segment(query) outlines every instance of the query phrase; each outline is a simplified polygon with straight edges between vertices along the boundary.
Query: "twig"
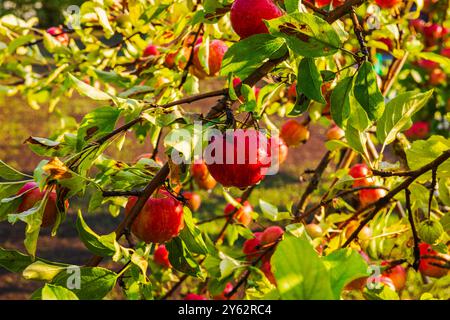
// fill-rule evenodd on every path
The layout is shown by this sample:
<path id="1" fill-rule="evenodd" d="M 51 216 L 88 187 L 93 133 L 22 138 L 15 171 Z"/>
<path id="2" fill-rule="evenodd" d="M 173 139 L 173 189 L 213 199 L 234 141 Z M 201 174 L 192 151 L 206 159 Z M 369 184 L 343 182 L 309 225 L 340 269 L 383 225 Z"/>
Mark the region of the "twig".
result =
<path id="1" fill-rule="evenodd" d="M 143 192 L 143 190 L 131 190 L 129 191 L 103 191 L 102 193 L 103 197 L 112 197 L 129 196 L 140 196 Z"/>
<path id="2" fill-rule="evenodd" d="M 414 260 L 413 267 L 417 272 L 419 264 L 420 260 L 420 255 L 419 244 L 420 240 L 418 236 L 416 227 L 415 226 L 414 218 L 412 210 L 410 197 L 411 193 L 409 189 L 407 187 L 405 190 L 406 206 L 406 207 L 408 214 L 408 218 L 411 228 L 413 236 L 414 246 L 413 252 L 414 256 Z"/>
<path id="3" fill-rule="evenodd" d="M 437 167 L 432 169 L 432 182 L 431 182 L 429 198 L 428 203 L 428 220 L 432 219 L 431 218 L 431 210 L 432 202 L 436 188 L 437 182 Z"/>
<path id="4" fill-rule="evenodd" d="M 364 38 L 364 31 L 361 25 L 360 24 L 358 17 L 355 11 L 354 7 L 351 7 L 350 14 L 354 27 L 354 32 L 358 40 L 360 46 L 361 52 L 364 56 L 364 58 L 367 62 L 369 55 L 369 54 Z"/>
<path id="5" fill-rule="evenodd" d="M 295 219 L 298 223 L 298 219 L 302 212 L 304 212 L 308 198 L 317 188 L 319 184 L 320 180 L 322 176 L 333 156 L 333 152 L 327 151 L 319 163 L 317 167 L 314 171 L 314 174 L 305 190 L 300 199 L 295 205 L 293 210 Z"/>

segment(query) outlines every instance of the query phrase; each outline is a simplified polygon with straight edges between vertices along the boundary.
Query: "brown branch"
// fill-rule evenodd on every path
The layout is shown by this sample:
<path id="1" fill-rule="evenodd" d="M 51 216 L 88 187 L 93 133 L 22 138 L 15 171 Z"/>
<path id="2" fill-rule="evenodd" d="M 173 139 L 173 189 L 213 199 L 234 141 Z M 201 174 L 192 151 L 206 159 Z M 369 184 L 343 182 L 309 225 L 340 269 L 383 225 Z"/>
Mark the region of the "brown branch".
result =
<path id="1" fill-rule="evenodd" d="M 143 192 L 143 190 L 132 190 L 130 191 L 103 191 L 102 193 L 103 197 L 112 197 L 129 196 L 140 196 Z"/>
<path id="2" fill-rule="evenodd" d="M 356 36 L 360 46 L 361 52 L 364 56 L 364 58 L 367 62 L 369 55 L 369 54 L 364 38 L 364 32 L 363 28 L 360 23 L 357 15 L 353 6 L 350 9 L 350 14 L 353 24 L 354 28 L 354 32 Z"/>
<path id="3" fill-rule="evenodd" d="M 409 189 L 407 187 L 405 190 L 406 206 L 406 207 L 408 214 L 408 218 L 412 232 L 413 236 L 414 246 L 413 252 L 414 258 L 413 268 L 417 271 L 419 266 L 420 258 L 420 253 L 419 244 L 420 240 L 418 236 L 416 227 L 415 226 L 414 218 L 412 210 L 410 197 L 411 193 Z"/>
<path id="4" fill-rule="evenodd" d="M 322 176 L 333 156 L 333 152 L 327 151 L 319 163 L 317 167 L 314 171 L 314 174 L 305 190 L 300 199 L 295 205 L 293 210 L 295 219 L 297 223 L 299 218 L 304 211 L 307 203 L 307 201 L 310 196 L 317 188 L 319 184 L 320 180 Z"/>

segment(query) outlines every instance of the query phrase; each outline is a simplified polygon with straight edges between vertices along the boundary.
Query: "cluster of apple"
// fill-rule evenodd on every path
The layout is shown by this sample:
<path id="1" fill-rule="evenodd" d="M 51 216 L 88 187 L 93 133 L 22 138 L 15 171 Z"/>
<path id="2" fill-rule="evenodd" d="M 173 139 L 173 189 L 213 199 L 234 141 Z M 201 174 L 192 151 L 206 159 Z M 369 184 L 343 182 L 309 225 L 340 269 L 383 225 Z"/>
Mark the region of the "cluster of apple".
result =
<path id="1" fill-rule="evenodd" d="M 365 286 L 378 284 L 390 288 L 391 290 L 399 292 L 405 288 L 407 280 L 407 269 L 400 264 L 392 264 L 388 261 L 382 261 L 379 266 L 382 272 L 378 275 L 373 275 L 369 277 L 364 277 L 356 279 L 351 282 L 346 286 L 346 290 L 363 290 Z M 432 248 L 432 246 L 426 243 L 419 243 L 419 249 L 420 253 L 419 272 L 424 276 L 436 278 L 440 278 L 446 276 L 448 273 L 448 269 L 441 267 L 445 261 L 450 259 L 450 255 L 439 253 Z M 373 264 L 368 256 L 364 251 L 360 251 L 359 253 L 369 265 Z"/>
<path id="2" fill-rule="evenodd" d="M 371 171 L 366 164 L 359 163 L 361 164 L 356 164 L 350 169 L 349 173 L 351 177 L 355 179 L 353 183 L 353 187 L 370 187 L 374 186 L 375 182 L 371 175 Z M 360 203 L 363 208 L 370 204 L 378 200 L 386 195 L 386 190 L 381 188 L 372 189 L 368 188 L 369 189 L 363 189 L 358 191 Z"/>

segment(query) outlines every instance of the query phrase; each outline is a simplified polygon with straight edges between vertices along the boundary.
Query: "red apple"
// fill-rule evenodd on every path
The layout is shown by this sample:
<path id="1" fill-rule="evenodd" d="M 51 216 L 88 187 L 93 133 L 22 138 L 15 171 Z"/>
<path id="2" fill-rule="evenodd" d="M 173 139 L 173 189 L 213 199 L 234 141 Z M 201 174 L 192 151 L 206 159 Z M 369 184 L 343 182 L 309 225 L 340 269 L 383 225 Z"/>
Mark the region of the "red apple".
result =
<path id="1" fill-rule="evenodd" d="M 171 52 L 166 55 L 164 63 L 165 63 L 166 67 L 172 69 L 175 67 L 176 59 L 178 56 L 178 61 L 177 66 L 180 70 L 185 68 L 190 57 L 191 49 L 186 47 L 182 47 L 182 48 L 174 52 Z M 180 52 L 181 49 L 181 54 Z"/>
<path id="2" fill-rule="evenodd" d="M 66 46 L 69 44 L 69 37 L 67 33 L 65 33 L 63 29 L 59 27 L 52 27 L 48 29 L 47 28 L 47 33 L 54 37 L 55 39 L 63 45 Z"/>
<path id="3" fill-rule="evenodd" d="M 390 279 L 394 285 L 396 290 L 398 291 L 402 290 L 405 286 L 406 284 L 407 276 L 406 269 L 400 265 L 396 265 L 395 267 L 390 268 L 385 271 L 384 271 L 382 275 Z M 381 262 L 381 266 L 389 266 L 389 262 L 385 261 Z"/>
<path id="4" fill-rule="evenodd" d="M 401 3 L 401 0 L 376 0 L 376 4 L 380 7 L 384 9 L 387 9 L 392 8 L 397 5 Z"/>
<path id="5" fill-rule="evenodd" d="M 352 176 L 355 180 L 353 183 L 353 187 L 369 186 L 373 185 L 374 182 L 372 178 L 367 176 L 372 174 L 370 170 L 367 166 L 366 164 L 356 164 L 349 170 L 349 175 Z"/>
<path id="6" fill-rule="evenodd" d="M 154 253 L 154 259 L 155 263 L 167 268 L 170 268 L 171 266 L 169 259 L 169 253 L 166 248 L 164 244 L 162 244 L 158 246 Z"/>
<path id="7" fill-rule="evenodd" d="M 419 264 L 419 270 L 423 275 L 436 278 L 440 278 L 448 274 L 449 270 L 443 267 L 438 266 L 440 265 L 444 265 L 446 261 L 440 260 L 443 259 L 447 260 L 447 264 L 450 260 L 450 256 L 446 254 L 440 254 L 433 249 L 432 250 L 432 246 L 426 243 L 420 243 L 419 246 L 420 254 L 421 258 Z"/>
<path id="8" fill-rule="evenodd" d="M 195 75 L 202 79 L 208 76 L 215 76 L 219 73 L 222 63 L 223 58 L 225 54 L 229 47 L 223 41 L 219 40 L 212 40 L 209 45 L 209 55 L 208 59 L 209 73 L 205 72 L 200 62 L 199 54 L 200 44 L 196 45 L 194 49 L 193 68 Z"/>
<path id="9" fill-rule="evenodd" d="M 263 261 L 260 268 L 270 282 L 275 285 L 276 284 L 276 280 L 271 269 L 271 265 L 269 260 L 265 260 L 267 261 Z"/>
<path id="10" fill-rule="evenodd" d="M 22 194 L 22 200 L 18 208 L 18 212 L 23 212 L 28 210 L 32 208 L 36 203 L 44 198 L 46 192 L 41 192 L 35 182 L 28 182 L 18 191 L 18 195 Z M 56 203 L 57 201 L 57 194 L 53 189 L 49 194 L 47 200 L 42 219 L 41 227 L 45 228 L 48 227 L 52 227 L 55 223 L 57 218 L 58 212 Z M 68 207 L 68 203 L 66 200 L 66 210 Z"/>
<path id="11" fill-rule="evenodd" d="M 429 84 L 433 86 L 437 86 L 441 85 L 446 84 L 446 78 L 447 80 L 446 74 L 443 70 L 439 68 L 434 68 L 430 73 L 429 80 Z"/>
<path id="12" fill-rule="evenodd" d="M 209 172 L 208 168 L 204 161 L 200 162 L 197 162 L 192 165 L 192 174 L 195 181 L 199 188 L 206 190 L 210 190 L 214 188 L 217 183 L 217 181 L 213 178 Z"/>
<path id="13" fill-rule="evenodd" d="M 387 192 L 385 189 L 364 189 L 359 191 L 359 197 L 360 203 L 362 207 L 365 207 L 377 201 L 381 198 L 385 196 L 386 196 Z"/>
<path id="14" fill-rule="evenodd" d="M 239 130 L 226 131 L 226 133 L 219 137 L 215 136 L 211 141 L 208 147 L 210 153 L 205 157 L 208 169 L 214 179 L 221 183 L 225 187 L 229 187 L 234 186 L 242 189 L 254 185 L 262 180 L 270 165 L 271 157 L 271 152 L 270 139 L 267 139 L 265 135 L 259 131 L 252 129 Z"/>
<path id="15" fill-rule="evenodd" d="M 181 203 L 165 190 L 160 190 L 156 195 L 149 198 L 132 225 L 132 233 L 141 240 L 147 243 L 163 243 L 177 236 L 184 226 L 183 215 L 183 207 Z M 131 196 L 128 201 L 125 212 L 128 215 L 136 203 L 138 198 L 134 196 Z"/>
<path id="16" fill-rule="evenodd" d="M 393 282 L 390 278 L 383 275 L 376 277 L 369 277 L 366 282 L 366 285 L 370 284 L 374 284 L 377 283 L 383 286 L 385 286 L 394 291 L 396 291 L 396 288 Z"/>
<path id="17" fill-rule="evenodd" d="M 188 293 L 183 300 L 208 300 L 207 298 L 201 295 L 196 294 L 192 293 Z"/>
<path id="18" fill-rule="evenodd" d="M 316 6 L 320 8 L 321 7 L 327 6 L 331 4 L 332 2 L 332 5 L 334 8 L 338 6 L 341 6 L 344 2 L 345 4 L 345 0 L 315 0 L 315 2 Z"/>
<path id="19" fill-rule="evenodd" d="M 310 133 L 307 127 L 306 127 L 295 120 L 291 119 L 284 123 L 280 131 L 280 136 L 289 147 L 299 145 L 300 143 L 304 143 L 309 139 Z"/>
<path id="20" fill-rule="evenodd" d="M 253 208 L 248 201 L 245 201 L 239 209 L 233 214 L 233 218 L 245 226 L 248 226 L 252 221 L 252 216 Z M 230 202 L 229 204 L 227 204 L 224 210 L 224 215 L 228 216 L 232 214 L 236 209 Z M 238 197 L 237 202 L 241 203 L 241 199 L 239 198 Z"/>
<path id="21" fill-rule="evenodd" d="M 159 56 L 160 54 L 159 50 L 158 50 L 157 46 L 153 45 L 148 45 L 145 49 L 143 53 L 144 58 L 145 57 L 154 56 Z"/>
<path id="22" fill-rule="evenodd" d="M 442 55 L 446 57 L 450 58 L 450 48 L 443 48 L 440 53 Z"/>
<path id="23" fill-rule="evenodd" d="M 232 284 L 231 283 L 227 283 L 224 289 L 220 295 L 217 295 L 212 298 L 215 300 L 233 300 L 235 295 L 231 296 L 232 297 L 227 297 L 227 293 L 228 295 L 234 288 Z"/>
<path id="24" fill-rule="evenodd" d="M 274 155 L 278 154 L 278 159 L 274 156 L 271 158 L 275 161 L 278 161 L 278 165 L 279 165 L 285 162 L 287 158 L 288 154 L 288 147 L 284 141 L 283 139 L 282 139 L 278 136 L 272 136 L 270 142 L 273 149 L 272 152 Z"/>
<path id="25" fill-rule="evenodd" d="M 425 37 L 426 40 L 434 39 L 433 40 L 439 39 L 442 37 L 443 29 L 441 25 L 434 23 L 430 24 L 426 24 L 423 28 L 423 33 Z"/>
<path id="26" fill-rule="evenodd" d="M 431 70 L 435 69 L 439 67 L 439 64 L 436 62 L 429 60 L 425 59 L 421 59 L 417 61 L 417 65 L 422 68 L 427 70 Z"/>
<path id="27" fill-rule="evenodd" d="M 261 248 L 261 242 L 262 232 L 255 232 L 254 234 L 255 238 L 249 239 L 246 240 L 243 245 L 243 252 L 246 256 L 247 260 L 251 261 L 255 259 L 260 255 Z"/>
<path id="28" fill-rule="evenodd" d="M 409 129 L 404 132 L 405 136 L 411 139 L 424 139 L 429 135 L 430 127 L 428 122 L 424 121 L 420 121 L 413 123 L 413 125 Z"/>
<path id="29" fill-rule="evenodd" d="M 195 212 L 200 208 L 201 204 L 201 199 L 200 195 L 194 192 L 193 192 L 186 191 L 182 193 L 182 195 L 186 200 L 186 204 L 191 211 L 194 212 Z"/>
<path id="30" fill-rule="evenodd" d="M 277 226 L 272 226 L 265 229 L 261 236 L 261 244 L 264 245 L 271 244 L 276 242 L 281 238 L 284 233 L 284 231 L 281 227 Z"/>
<path id="31" fill-rule="evenodd" d="M 335 124 L 333 124 L 328 130 L 326 134 L 327 139 L 330 140 L 338 140 L 342 139 L 345 135 L 345 131 Z"/>
<path id="32" fill-rule="evenodd" d="M 288 89 L 287 94 L 288 99 L 294 102 L 296 101 L 297 96 L 297 92 L 296 88 L 297 84 L 295 81 L 294 83 L 290 85 Z"/>
<path id="33" fill-rule="evenodd" d="M 280 17 L 283 13 L 272 0 L 235 0 L 231 8 L 231 15 L 230 17 L 232 26 L 235 32 L 242 38 L 246 38 L 255 34 L 268 33 L 268 30 L 263 20 L 269 20 Z"/>
<path id="34" fill-rule="evenodd" d="M 421 19 L 415 19 L 410 21 L 411 27 L 412 25 L 417 32 L 422 32 L 425 25 L 425 21 Z"/>

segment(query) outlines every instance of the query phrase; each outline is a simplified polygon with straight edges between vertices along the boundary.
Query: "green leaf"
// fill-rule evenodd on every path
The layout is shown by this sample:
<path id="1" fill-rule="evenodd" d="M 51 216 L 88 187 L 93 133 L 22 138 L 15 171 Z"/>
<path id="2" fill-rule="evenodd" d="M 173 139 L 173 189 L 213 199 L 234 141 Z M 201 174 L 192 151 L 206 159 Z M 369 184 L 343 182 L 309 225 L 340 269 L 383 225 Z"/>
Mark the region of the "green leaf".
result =
<path id="1" fill-rule="evenodd" d="M 42 288 L 41 293 L 41 299 L 44 300 L 79 300 L 77 296 L 71 291 L 64 287 L 56 285 L 48 284 L 47 284 Z"/>
<path id="2" fill-rule="evenodd" d="M 115 286 L 117 278 L 117 274 L 107 269 L 99 267 L 83 267 L 79 269 L 79 273 L 74 268 L 68 269 L 68 272 L 61 272 L 53 279 L 52 284 L 68 288 L 74 292 L 80 300 L 98 300 L 104 298 Z M 77 283 L 79 280 L 79 286 L 77 289 Z"/>
<path id="3" fill-rule="evenodd" d="M 100 236 L 93 231 L 85 222 L 81 213 L 81 209 L 78 212 L 78 217 L 76 223 L 76 228 L 78 232 L 80 239 L 90 251 L 96 255 L 104 257 L 111 256 L 115 255 L 116 249 L 115 251 L 116 236 L 115 231 L 107 235 Z"/>
<path id="4" fill-rule="evenodd" d="M 305 58 L 301 60 L 299 65 L 297 79 L 297 91 L 302 93 L 309 98 L 323 104 L 327 103 L 322 94 L 322 85 L 323 83 L 321 75 L 317 67 L 313 58 Z"/>
<path id="5" fill-rule="evenodd" d="M 362 132 L 350 125 L 348 125 L 345 132 L 345 136 L 350 147 L 359 153 L 363 155 L 367 155 L 366 143 L 367 139 L 364 133 L 365 132 Z"/>
<path id="6" fill-rule="evenodd" d="M 110 95 L 101 91 L 90 85 L 76 78 L 76 77 L 69 73 L 69 78 L 72 82 L 79 93 L 88 97 L 94 100 L 111 100 L 113 97 Z"/>
<path id="7" fill-rule="evenodd" d="M 290 14 L 274 19 L 265 22 L 271 34 L 285 39 L 289 48 L 297 54 L 306 57 L 319 57 L 333 55 L 341 46 L 341 40 L 333 27 L 324 20 L 318 17 L 308 13 L 303 13 L 295 12 Z"/>
<path id="8" fill-rule="evenodd" d="M 87 114 L 85 116 L 82 121 L 78 130 L 77 137 L 77 150 L 81 150 L 82 147 L 89 141 L 109 133 L 114 130 L 117 121 L 120 115 L 121 111 L 114 107 L 108 106 L 98 108 Z"/>
<path id="9" fill-rule="evenodd" d="M 350 115 L 350 96 L 353 90 L 353 77 L 347 77 L 338 82 L 338 83 L 332 92 L 330 100 L 331 106 L 331 115 L 335 123 L 341 128 L 345 127 L 346 122 Z"/>
<path id="10" fill-rule="evenodd" d="M 441 65 L 442 68 L 446 69 L 450 69 L 450 58 L 444 56 L 433 52 L 420 52 L 418 55 L 419 57 L 424 59 L 429 60 L 436 62 Z"/>
<path id="11" fill-rule="evenodd" d="M 331 279 L 330 274 L 325 265 L 309 242 L 305 239 L 295 237 L 287 234 L 284 239 L 279 243 L 271 260 L 280 295 L 284 300 L 330 300 L 334 299 L 333 291 L 331 287 Z"/>
<path id="12" fill-rule="evenodd" d="M 339 249 L 326 256 L 323 260 L 329 271 L 331 278 L 331 285 L 335 299 L 340 299 L 341 292 L 345 285 L 354 280 L 362 277 L 369 276 L 367 269 L 367 264 L 360 254 L 354 250 L 350 249 Z"/>
<path id="13" fill-rule="evenodd" d="M 397 134 L 402 130 L 406 129 L 411 122 L 411 117 L 424 106 L 430 97 L 432 96 L 433 90 L 430 90 L 424 93 L 408 92 L 399 95 L 393 99 L 388 103 L 382 116 L 377 123 L 377 136 L 382 144 L 387 145 L 393 142 Z"/>
<path id="14" fill-rule="evenodd" d="M 8 52 L 9 54 L 13 54 L 16 50 L 18 48 L 30 42 L 34 39 L 34 36 L 31 34 L 26 34 L 28 35 L 21 36 L 9 42 L 8 47 Z"/>
<path id="15" fill-rule="evenodd" d="M 0 247 L 0 266 L 5 269 L 11 272 L 17 273 L 21 272 L 29 265 L 33 262 L 33 258 L 18 251 L 14 250 L 8 250 Z"/>
<path id="16" fill-rule="evenodd" d="M 311 102 L 311 99 L 307 98 L 304 94 L 297 92 L 297 96 L 296 101 L 292 109 L 290 110 L 289 111 L 287 115 L 290 117 L 296 117 L 300 115 L 305 112 L 308 108 Z"/>
<path id="17" fill-rule="evenodd" d="M 21 201 L 21 197 L 16 196 L 18 192 L 26 182 L 12 182 L 10 183 L 0 183 L 0 199 L 2 199 L 0 202 L 0 222 L 6 219 L 8 214 L 15 213 Z"/>
<path id="18" fill-rule="evenodd" d="M 269 34 L 258 34 L 242 40 L 236 43 L 229 48 L 225 54 L 222 62 L 221 75 L 226 76 L 231 73 L 242 79 L 246 78 L 254 71 L 258 68 L 268 59 L 282 56 L 287 50 L 283 39 L 274 37 Z"/>
<path id="19" fill-rule="evenodd" d="M 275 222 L 276 221 L 291 219 L 292 217 L 290 213 L 291 212 L 279 212 L 277 207 L 267 202 L 262 199 L 259 199 L 259 205 L 263 213 L 263 216 L 268 219 Z"/>
<path id="20" fill-rule="evenodd" d="M 439 192 L 439 198 L 446 206 L 450 206 L 450 179 L 447 179 L 443 178 L 439 180 L 438 188 Z"/>
<path id="21" fill-rule="evenodd" d="M 27 210 L 20 213 L 10 214 L 8 216 L 8 221 L 13 224 L 18 221 L 22 221 L 27 224 L 24 243 L 25 247 L 30 255 L 34 257 L 35 255 L 37 243 L 45 207 L 46 200 L 42 200 L 37 202 L 33 207 Z"/>
<path id="22" fill-rule="evenodd" d="M 412 143 L 410 148 L 406 150 L 406 153 L 408 164 L 411 170 L 415 170 L 431 162 L 441 155 L 445 151 L 450 149 L 450 139 L 446 139 L 441 136 L 432 136 L 427 140 L 418 140 Z M 447 160 L 438 167 L 437 176 L 441 178 L 445 178 L 450 177 L 450 160 Z M 432 173 L 428 172 L 418 180 L 424 181 L 428 180 Z"/>
<path id="23" fill-rule="evenodd" d="M 61 265 L 56 265 L 48 263 L 41 261 L 36 261 L 25 268 L 22 273 L 23 277 L 28 280 L 37 280 L 50 281 L 57 275 L 61 272 L 67 268 Z"/>
<path id="24" fill-rule="evenodd" d="M 376 74 L 371 63 L 369 62 L 364 62 L 360 67 L 355 77 L 354 91 L 354 95 L 356 99 L 364 109 L 368 115 L 371 120 L 375 120 L 379 119 L 382 115 L 385 109 L 384 98 L 380 91 L 378 87 L 377 81 Z"/>
<path id="25" fill-rule="evenodd" d="M 22 173 L 15 169 L 10 166 L 1 160 L 0 161 L 0 178 L 11 181 L 16 180 L 24 179 L 24 178 L 28 179 L 31 178 L 31 177 L 24 173 Z"/>
<path id="26" fill-rule="evenodd" d="M 185 206 L 183 209 L 184 211 L 184 222 L 185 226 L 180 233 L 180 237 L 186 245 L 191 252 L 199 254 L 208 254 L 208 249 L 203 239 L 201 232 L 195 225 L 192 219 L 192 214 L 188 207 Z"/>
<path id="27" fill-rule="evenodd" d="M 299 7 L 301 3 L 301 1 L 299 0 L 285 0 L 284 3 L 286 10 L 289 13 L 297 12 L 299 11 Z"/>
<path id="28" fill-rule="evenodd" d="M 179 271 L 195 277 L 202 278 L 202 273 L 199 265 L 190 252 L 186 245 L 180 237 L 177 237 L 166 243 L 166 248 L 169 253 L 169 260 L 171 264 L 175 269 Z"/>

